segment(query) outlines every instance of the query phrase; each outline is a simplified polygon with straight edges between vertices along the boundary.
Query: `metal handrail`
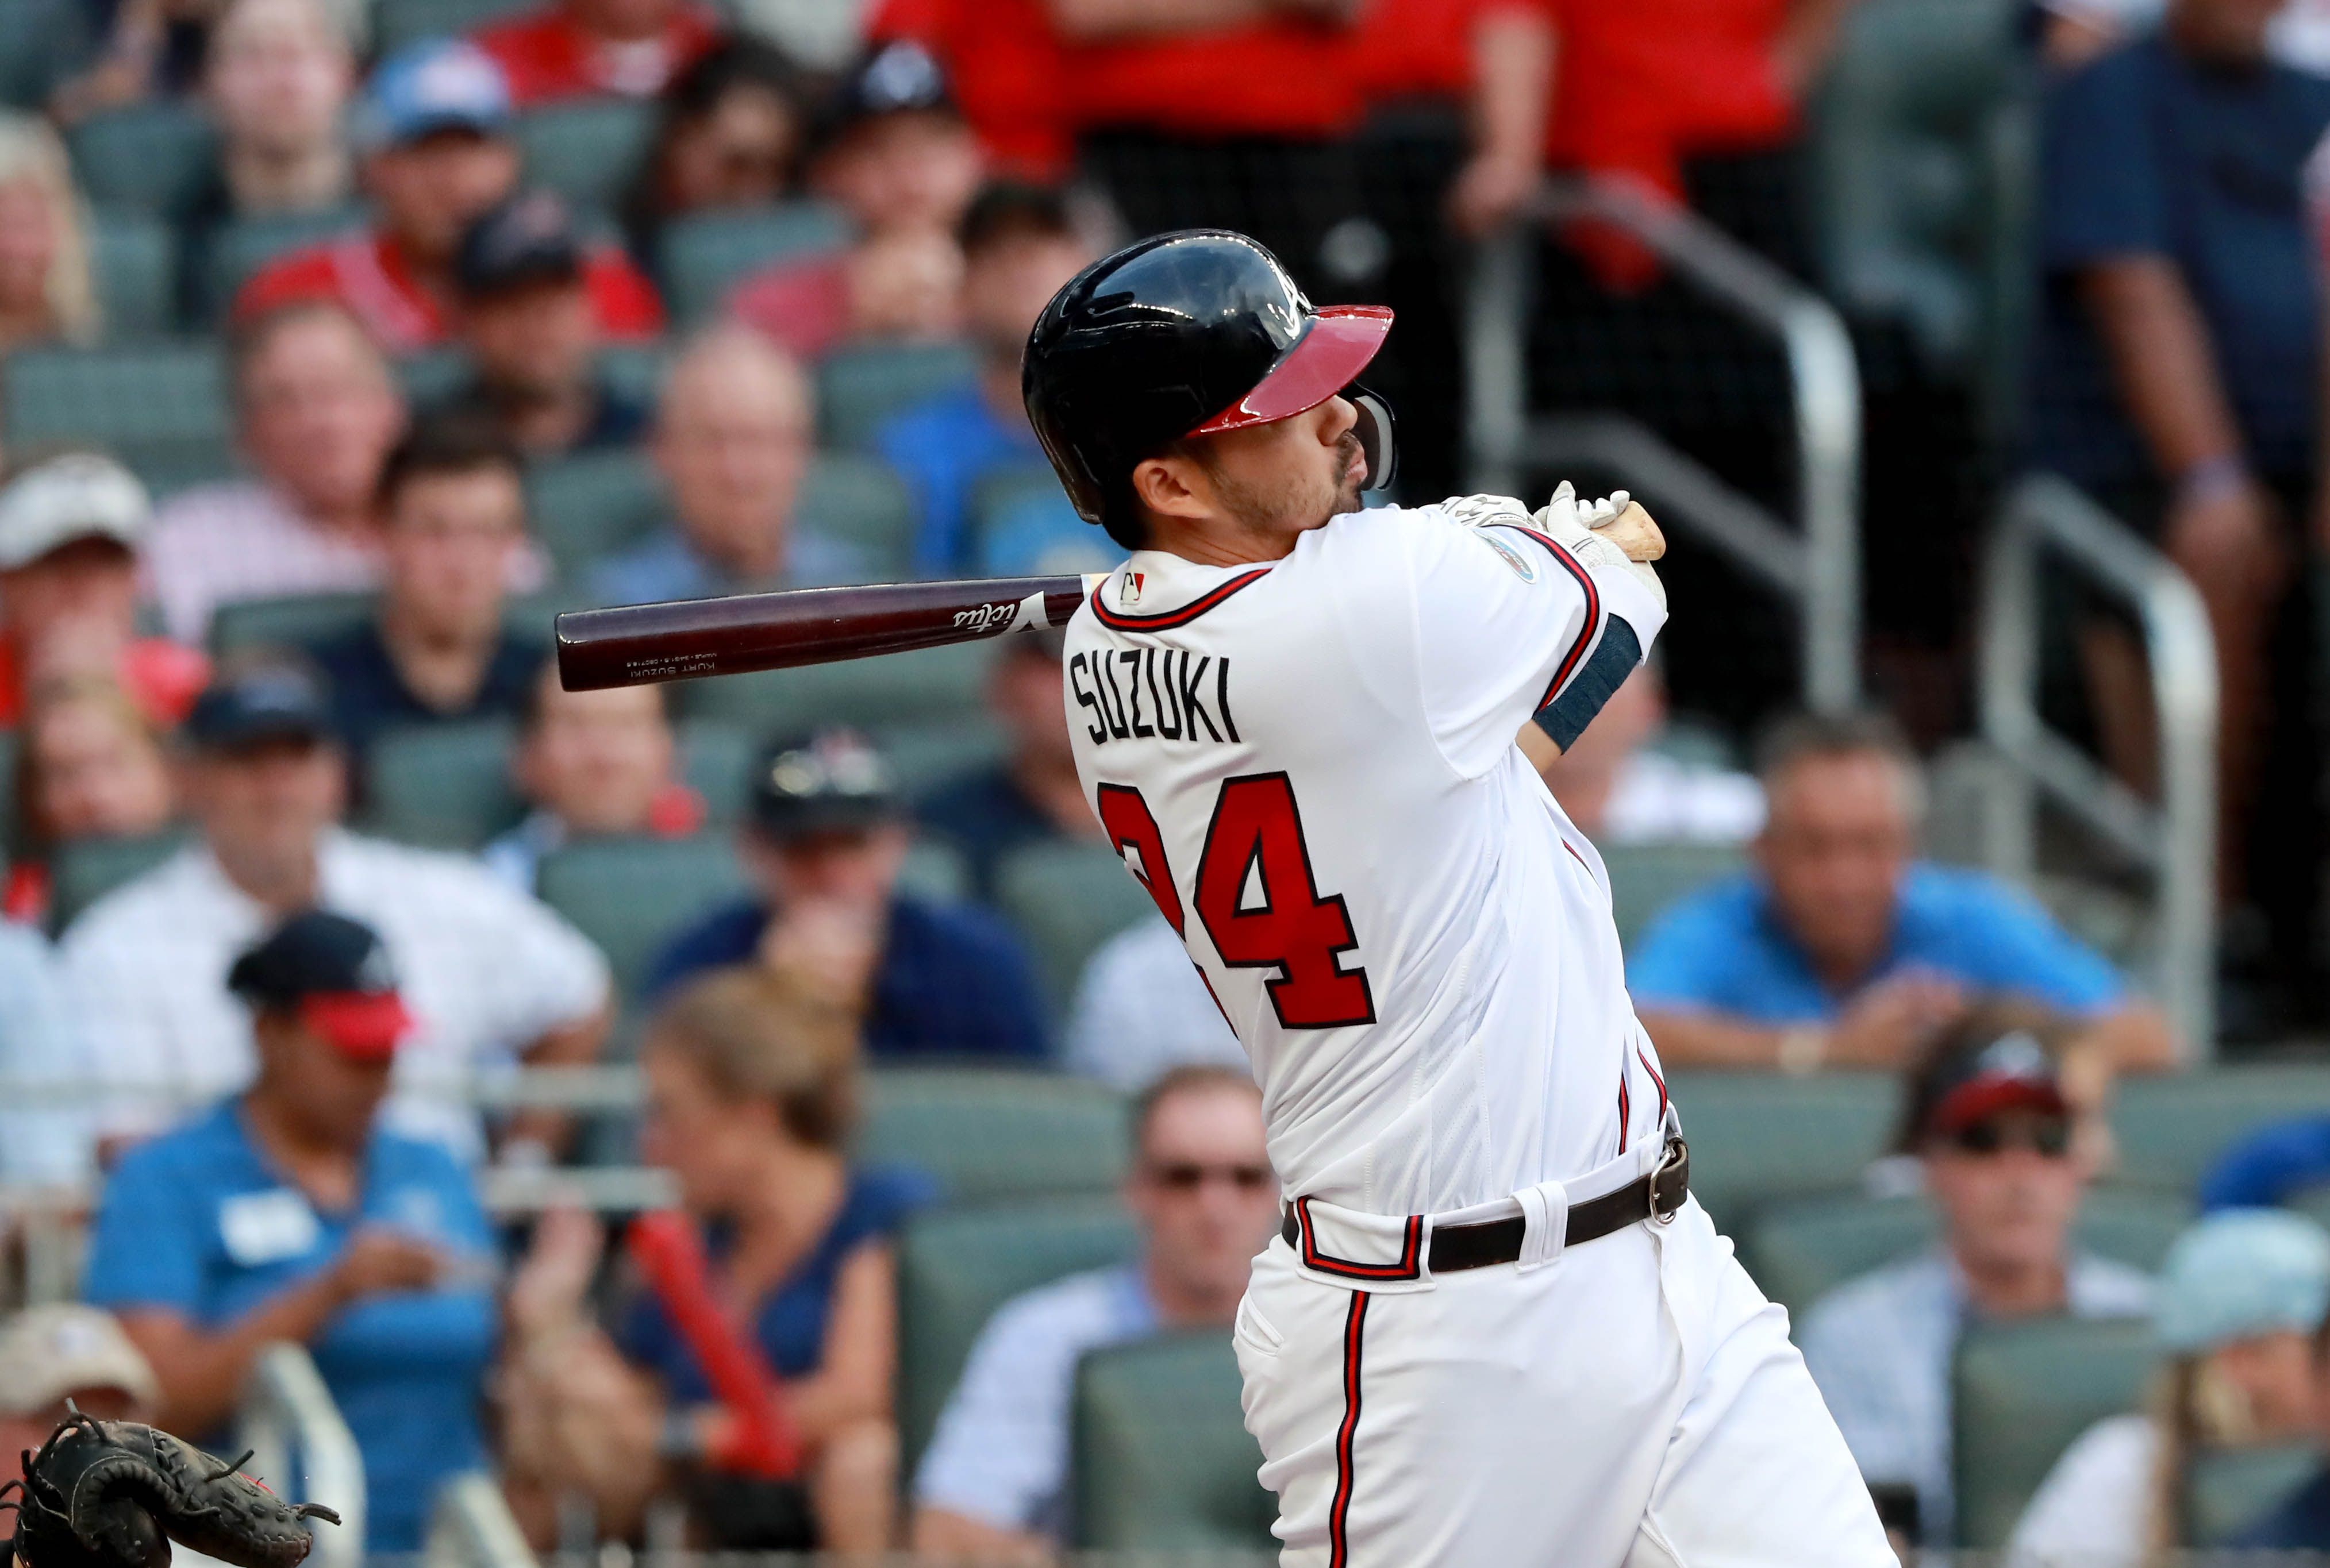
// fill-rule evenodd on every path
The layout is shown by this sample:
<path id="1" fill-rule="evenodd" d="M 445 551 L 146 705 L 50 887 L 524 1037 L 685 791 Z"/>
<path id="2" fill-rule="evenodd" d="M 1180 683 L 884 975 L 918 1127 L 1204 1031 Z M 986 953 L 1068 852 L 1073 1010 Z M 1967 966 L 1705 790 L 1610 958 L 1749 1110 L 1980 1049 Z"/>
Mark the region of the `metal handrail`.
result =
<path id="1" fill-rule="evenodd" d="M 314 1502 L 336 1509 L 341 1523 L 308 1525 L 316 1544 L 308 1562 L 315 1568 L 364 1568 L 366 1525 L 366 1491 L 361 1452 L 346 1422 L 305 1346 L 279 1341 L 261 1349 L 246 1381 L 239 1422 L 242 1443 L 253 1452 L 247 1469 L 288 1500 Z"/>
<path id="2" fill-rule="evenodd" d="M 2007 765 L 1985 808 L 1985 860 L 1999 874 L 2026 881 L 2035 870 L 2038 798 L 2044 795 L 2155 877 L 2157 910 L 2153 985 L 2192 1058 L 2213 1055 L 2218 678 L 2213 637 L 2202 600 L 2177 566 L 2066 481 L 2043 474 L 2019 482 L 2000 508 L 1984 561 L 1979 616 L 1981 728 L 1985 743 Z M 2147 649 L 2160 750 L 2161 802 L 2146 802 L 2044 723 L 2036 705 L 2040 665 L 2039 559 L 2049 551 L 2136 608 Z"/>
<path id="3" fill-rule="evenodd" d="M 464 1471 L 451 1478 L 440 1487 L 431 1516 L 423 1552 L 424 1568 L 537 1568 L 537 1561 L 500 1489 L 490 1475 L 481 1471 Z"/>
<path id="4" fill-rule="evenodd" d="M 1522 212 L 1523 222 L 1542 225 L 1587 217 L 1624 229 L 1729 313 L 1777 339 L 1785 355 L 1792 384 L 1803 571 L 1780 587 L 1800 609 L 1802 694 L 1805 706 L 1828 713 L 1851 709 L 1859 698 L 1861 390 L 1851 336 L 1840 315 L 1819 296 L 1703 219 L 1624 180 L 1569 178 L 1548 181 Z M 1488 241 L 1480 249 L 1466 306 L 1467 422 L 1473 488 L 1501 495 L 1518 491 L 1525 464 L 1540 457 L 1527 416 L 1526 345 L 1530 311 L 1528 231 L 1517 224 Z"/>

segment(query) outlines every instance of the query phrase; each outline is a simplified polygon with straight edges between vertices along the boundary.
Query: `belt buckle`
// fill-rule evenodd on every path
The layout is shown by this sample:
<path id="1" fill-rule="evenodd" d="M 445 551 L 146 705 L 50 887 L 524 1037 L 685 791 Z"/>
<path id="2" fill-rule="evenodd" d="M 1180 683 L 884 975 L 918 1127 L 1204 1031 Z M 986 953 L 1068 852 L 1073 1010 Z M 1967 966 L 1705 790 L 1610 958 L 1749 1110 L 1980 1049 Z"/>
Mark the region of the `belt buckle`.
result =
<path id="1" fill-rule="evenodd" d="M 1662 1185 L 1671 1171 L 1687 1167 L 1688 1148 L 1683 1139 L 1678 1136 L 1669 1138 L 1659 1164 L 1652 1174 L 1647 1189 L 1648 1219 L 1653 1223 L 1661 1225 L 1672 1224 L 1688 1194 L 1687 1183 L 1681 1193 L 1672 1203 L 1662 1203 Z"/>

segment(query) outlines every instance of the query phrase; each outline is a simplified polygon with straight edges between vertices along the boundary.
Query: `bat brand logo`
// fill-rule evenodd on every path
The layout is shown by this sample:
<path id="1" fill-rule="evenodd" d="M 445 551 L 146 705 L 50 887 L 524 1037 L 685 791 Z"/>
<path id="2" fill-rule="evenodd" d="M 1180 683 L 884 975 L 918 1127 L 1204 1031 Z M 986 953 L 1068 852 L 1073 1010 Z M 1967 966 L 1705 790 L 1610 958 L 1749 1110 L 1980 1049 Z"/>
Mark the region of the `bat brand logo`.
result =
<path id="1" fill-rule="evenodd" d="M 1008 627 L 1018 606 L 1011 600 L 980 604 L 954 613 L 953 623 L 956 628 L 981 633 Z"/>

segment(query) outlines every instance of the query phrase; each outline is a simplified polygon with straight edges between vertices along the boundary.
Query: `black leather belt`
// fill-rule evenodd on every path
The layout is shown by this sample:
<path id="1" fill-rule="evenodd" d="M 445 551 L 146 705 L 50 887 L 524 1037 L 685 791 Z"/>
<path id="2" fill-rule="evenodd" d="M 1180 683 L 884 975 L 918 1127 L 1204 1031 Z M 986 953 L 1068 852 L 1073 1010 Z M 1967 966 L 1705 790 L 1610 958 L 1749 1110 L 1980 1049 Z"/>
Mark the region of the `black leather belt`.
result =
<path id="1" fill-rule="evenodd" d="M 1689 1152 L 1682 1138 L 1670 1138 L 1662 1162 L 1653 1171 L 1608 1194 L 1569 1206 L 1564 1246 L 1588 1242 L 1644 1220 L 1663 1224 L 1671 1222 L 1689 1195 Z M 1429 1269 L 1438 1274 L 1518 1261 L 1527 1231 L 1525 1215 L 1502 1220 L 1434 1228 L 1428 1244 Z M 1284 1216 L 1281 1234 L 1289 1244 L 1301 1249 L 1301 1230 L 1292 1210 Z"/>

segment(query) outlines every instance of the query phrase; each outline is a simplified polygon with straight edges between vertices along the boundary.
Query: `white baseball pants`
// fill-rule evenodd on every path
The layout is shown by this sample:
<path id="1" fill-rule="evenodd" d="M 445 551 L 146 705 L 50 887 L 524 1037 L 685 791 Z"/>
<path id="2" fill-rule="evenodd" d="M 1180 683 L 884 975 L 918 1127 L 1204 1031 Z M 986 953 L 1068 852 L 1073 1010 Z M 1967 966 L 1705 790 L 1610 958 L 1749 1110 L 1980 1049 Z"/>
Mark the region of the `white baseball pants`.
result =
<path id="1" fill-rule="evenodd" d="M 1694 1199 L 1668 1225 L 1637 1224 L 1573 1248 L 1534 1234 L 1519 1262 L 1432 1277 L 1401 1221 L 1308 1204 L 1321 1252 L 1361 1264 L 1407 1261 L 1416 1277 L 1373 1287 L 1328 1279 L 1278 1239 L 1258 1258 L 1235 1329 L 1247 1426 L 1265 1455 L 1259 1479 L 1279 1497 L 1283 1568 L 1897 1568 L 1862 1479 L 1787 1333 L 1785 1310 L 1764 1299 Z M 1552 1231 L 1545 1204 L 1524 1199 L 1533 1227 Z"/>

